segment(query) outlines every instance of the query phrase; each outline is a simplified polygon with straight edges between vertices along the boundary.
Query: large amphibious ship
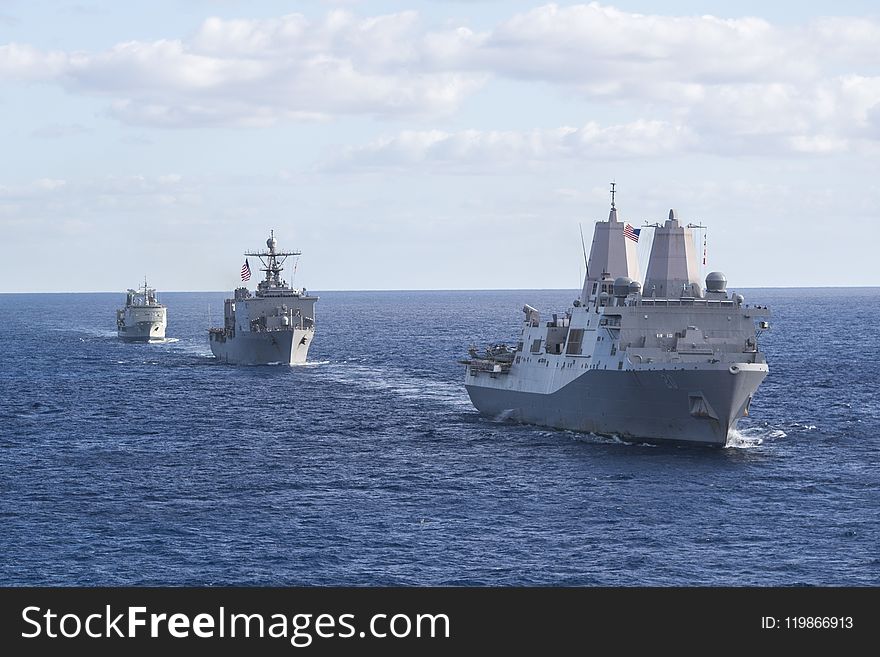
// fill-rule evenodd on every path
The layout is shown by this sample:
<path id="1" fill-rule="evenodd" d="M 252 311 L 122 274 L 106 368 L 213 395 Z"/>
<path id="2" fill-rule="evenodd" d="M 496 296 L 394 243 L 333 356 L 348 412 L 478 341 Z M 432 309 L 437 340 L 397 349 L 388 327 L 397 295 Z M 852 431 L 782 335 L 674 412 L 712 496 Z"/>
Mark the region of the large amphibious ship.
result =
<path id="1" fill-rule="evenodd" d="M 209 339 L 212 353 L 224 363 L 247 365 L 304 363 L 315 331 L 314 306 L 319 297 L 307 295 L 306 290 L 291 287 L 280 277 L 286 257 L 301 255 L 300 251 L 278 251 L 273 231 L 266 243 L 269 250 L 244 253 L 245 256 L 259 257 L 265 277 L 258 285 L 256 292 L 252 295 L 246 286 L 235 289 L 233 298 L 224 300 L 224 327 L 209 329 Z M 242 279 L 246 280 L 251 276 L 247 259 L 242 269 Z"/>
<path id="2" fill-rule="evenodd" d="M 164 339 L 167 323 L 167 314 L 166 307 L 158 302 L 155 288 L 149 288 L 145 278 L 143 288 L 127 290 L 125 307 L 117 310 L 117 336 L 126 341 L 137 341 L 144 342 Z"/>
<path id="3" fill-rule="evenodd" d="M 720 272 L 710 272 L 701 286 L 691 224 L 682 225 L 673 209 L 664 224 L 656 224 L 644 286 L 640 284 L 635 228 L 618 219 L 613 186 L 609 220 L 596 223 L 582 294 L 565 313 L 553 314 L 549 321 L 542 321 L 539 312 L 528 304 L 523 308 L 524 318 L 516 346 L 494 345 L 481 353 L 472 347 L 466 365 L 466 388 L 474 406 L 484 415 L 539 425 L 619 437 L 623 440 L 654 443 L 668 442 L 724 446 L 740 418 L 747 414 L 754 394 L 768 372 L 768 365 L 756 342 L 760 331 L 769 327 L 767 307 L 746 305 L 742 294 L 728 294 L 726 277 Z"/>

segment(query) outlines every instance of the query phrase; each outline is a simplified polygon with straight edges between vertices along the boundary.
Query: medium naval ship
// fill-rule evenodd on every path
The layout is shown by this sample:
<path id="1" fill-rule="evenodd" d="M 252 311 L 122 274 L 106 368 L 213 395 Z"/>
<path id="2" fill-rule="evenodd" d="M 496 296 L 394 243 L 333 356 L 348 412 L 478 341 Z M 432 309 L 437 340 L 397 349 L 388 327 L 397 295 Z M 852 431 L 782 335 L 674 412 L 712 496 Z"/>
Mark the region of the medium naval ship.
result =
<path id="1" fill-rule="evenodd" d="M 145 278 L 143 289 L 127 289 L 125 308 L 117 309 L 117 334 L 119 338 L 128 341 L 146 341 L 164 339 L 167 323 L 166 307 L 158 302 L 155 288 L 149 288 Z"/>
<path id="2" fill-rule="evenodd" d="M 769 309 L 744 303 L 744 295 L 728 293 L 726 276 L 719 272 L 710 272 L 701 286 L 692 229 L 703 226 L 683 225 L 673 209 L 664 224 L 651 224 L 654 231 L 646 276 L 641 286 L 636 245 L 639 235 L 631 225 L 619 220 L 612 187 L 609 220 L 596 222 L 582 293 L 565 313 L 556 313 L 544 322 L 536 309 L 526 304 L 519 338 L 514 347 L 498 343 L 481 352 L 472 347 L 466 363 L 465 386 L 474 406 L 485 416 L 617 437 L 629 441 L 660 443 L 667 442 L 724 446 L 740 418 L 748 414 L 753 395 L 768 373 L 768 365 L 756 342 L 761 331 L 768 328 Z"/>
<path id="3" fill-rule="evenodd" d="M 244 256 L 258 257 L 263 265 L 261 271 L 265 272 L 265 279 L 259 282 L 256 292 L 252 295 L 246 286 L 235 289 L 233 298 L 224 300 L 224 327 L 209 329 L 209 340 L 212 352 L 218 359 L 226 363 L 246 365 L 304 363 L 315 332 L 314 307 L 318 297 L 308 295 L 305 289 L 292 288 L 280 277 L 286 257 L 301 255 L 300 251 L 278 252 L 273 230 L 266 243 L 268 251 L 248 252 Z M 251 277 L 247 259 L 242 269 L 242 279 L 246 281 Z"/>

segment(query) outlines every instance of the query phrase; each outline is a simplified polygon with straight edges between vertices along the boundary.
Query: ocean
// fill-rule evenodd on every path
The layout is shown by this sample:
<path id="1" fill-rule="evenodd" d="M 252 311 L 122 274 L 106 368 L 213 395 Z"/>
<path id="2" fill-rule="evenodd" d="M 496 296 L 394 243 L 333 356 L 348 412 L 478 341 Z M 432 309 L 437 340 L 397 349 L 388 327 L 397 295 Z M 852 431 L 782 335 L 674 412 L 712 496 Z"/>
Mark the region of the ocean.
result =
<path id="1" fill-rule="evenodd" d="M 880 402 L 878 396 L 880 356 L 873 330 L 880 324 L 880 288 L 743 290 L 747 302 L 772 307 L 771 329 L 760 338 L 771 368 L 733 444 L 725 449 L 649 446 L 578 433 L 493 421 L 476 413 L 462 384 L 468 346 L 515 339 L 525 302 L 547 313 L 566 309 L 576 291 L 319 292 L 316 338 L 305 366 L 238 367 L 219 364 L 211 357 L 206 328 L 221 321 L 224 293 L 159 293 L 168 310 L 168 340 L 160 344 L 125 344 L 115 337 L 115 313 L 125 294 L 0 294 L 0 585 L 273 585 L 848 586 L 880 585 Z"/>

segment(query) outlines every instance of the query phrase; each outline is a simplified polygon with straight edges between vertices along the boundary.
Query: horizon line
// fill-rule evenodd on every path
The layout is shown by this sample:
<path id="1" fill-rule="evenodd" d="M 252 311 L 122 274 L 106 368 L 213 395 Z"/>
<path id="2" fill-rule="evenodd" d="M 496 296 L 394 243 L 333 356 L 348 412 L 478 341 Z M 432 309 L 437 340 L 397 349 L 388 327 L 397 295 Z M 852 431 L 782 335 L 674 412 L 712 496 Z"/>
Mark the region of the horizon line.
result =
<path id="1" fill-rule="evenodd" d="M 577 291 L 579 288 L 557 288 L 540 287 L 536 288 L 378 288 L 309 290 L 310 293 L 363 292 L 478 292 L 551 291 L 555 292 L 570 291 Z M 752 289 L 768 290 L 777 289 L 805 290 L 812 289 L 880 289 L 880 285 L 852 285 L 788 286 L 784 285 L 766 286 L 747 286 L 731 287 L 730 290 L 739 289 L 747 290 Z M 57 290 L 48 291 L 0 291 L 0 295 L 31 294 L 121 294 L 126 291 L 112 290 L 62 291 Z M 229 290 L 157 290 L 158 294 L 179 293 L 203 293 L 208 294 L 225 293 Z"/>

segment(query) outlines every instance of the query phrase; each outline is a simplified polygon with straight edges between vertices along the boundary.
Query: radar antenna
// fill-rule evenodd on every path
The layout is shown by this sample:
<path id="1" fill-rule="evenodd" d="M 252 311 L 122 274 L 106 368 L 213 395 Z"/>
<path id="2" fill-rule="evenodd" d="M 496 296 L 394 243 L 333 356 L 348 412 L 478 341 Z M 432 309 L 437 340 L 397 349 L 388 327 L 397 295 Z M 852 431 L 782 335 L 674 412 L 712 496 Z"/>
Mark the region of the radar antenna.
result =
<path id="1" fill-rule="evenodd" d="M 283 264 L 288 256 L 297 256 L 301 255 L 301 251 L 281 251 L 277 250 L 277 241 L 274 237 L 274 229 L 270 233 L 270 237 L 266 242 L 268 249 L 264 250 L 247 252 L 243 255 L 258 257 L 263 265 L 260 270 L 265 272 L 265 279 L 257 285 L 260 290 L 275 288 L 282 288 L 286 287 L 286 282 L 280 278 L 280 273 L 284 269 Z"/>

